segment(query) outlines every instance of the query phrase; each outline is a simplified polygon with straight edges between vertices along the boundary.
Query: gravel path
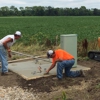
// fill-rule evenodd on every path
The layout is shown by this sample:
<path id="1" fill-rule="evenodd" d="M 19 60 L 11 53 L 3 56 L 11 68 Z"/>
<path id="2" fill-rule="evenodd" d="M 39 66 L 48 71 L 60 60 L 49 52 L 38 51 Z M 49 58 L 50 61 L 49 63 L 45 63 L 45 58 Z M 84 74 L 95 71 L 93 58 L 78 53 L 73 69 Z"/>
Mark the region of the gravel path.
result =
<path id="1" fill-rule="evenodd" d="M 2 86 L 0 86 L 0 100 L 39 100 L 39 98 L 35 95 L 37 94 L 33 94 L 27 91 L 29 90 L 25 89 L 27 90 L 24 90 L 21 88 L 17 86 L 16 86 L 12 88 L 13 87 L 8 87 L 6 88 Z"/>

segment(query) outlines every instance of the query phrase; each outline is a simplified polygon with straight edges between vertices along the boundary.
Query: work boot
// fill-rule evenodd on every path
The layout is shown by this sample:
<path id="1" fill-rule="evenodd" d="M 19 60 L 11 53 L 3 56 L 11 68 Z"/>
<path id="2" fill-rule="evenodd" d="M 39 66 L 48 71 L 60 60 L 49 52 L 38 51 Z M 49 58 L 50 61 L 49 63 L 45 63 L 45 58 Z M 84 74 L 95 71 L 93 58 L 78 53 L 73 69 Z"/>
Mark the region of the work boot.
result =
<path id="1" fill-rule="evenodd" d="M 85 72 L 84 74 L 83 70 L 80 70 L 80 77 L 85 77 Z"/>
<path id="2" fill-rule="evenodd" d="M 3 72 L 2 71 L 1 76 L 3 76 L 12 75 L 10 73 L 6 72 L 5 73 Z"/>
<path id="3" fill-rule="evenodd" d="M 61 78 L 55 77 L 51 79 L 55 80 L 63 80 Z"/>

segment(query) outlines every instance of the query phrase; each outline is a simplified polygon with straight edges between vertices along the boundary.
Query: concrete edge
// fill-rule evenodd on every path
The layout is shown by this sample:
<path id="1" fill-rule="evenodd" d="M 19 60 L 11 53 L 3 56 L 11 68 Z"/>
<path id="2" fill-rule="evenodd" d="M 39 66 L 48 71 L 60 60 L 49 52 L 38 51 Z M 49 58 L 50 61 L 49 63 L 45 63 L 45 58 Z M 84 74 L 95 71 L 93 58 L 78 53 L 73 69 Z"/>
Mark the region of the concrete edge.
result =
<path id="1" fill-rule="evenodd" d="M 18 73 L 10 69 L 8 69 L 14 73 L 18 74 L 20 76 L 24 79 L 28 81 L 31 80 L 36 79 L 43 78 L 51 76 L 55 76 L 53 75 L 57 76 L 54 74 L 46 75 L 34 77 L 29 78 L 24 75 Z"/>
<path id="2" fill-rule="evenodd" d="M 24 61 L 28 60 L 32 60 L 34 58 L 29 57 L 27 58 L 20 59 L 8 61 L 8 63 L 11 63 Z"/>

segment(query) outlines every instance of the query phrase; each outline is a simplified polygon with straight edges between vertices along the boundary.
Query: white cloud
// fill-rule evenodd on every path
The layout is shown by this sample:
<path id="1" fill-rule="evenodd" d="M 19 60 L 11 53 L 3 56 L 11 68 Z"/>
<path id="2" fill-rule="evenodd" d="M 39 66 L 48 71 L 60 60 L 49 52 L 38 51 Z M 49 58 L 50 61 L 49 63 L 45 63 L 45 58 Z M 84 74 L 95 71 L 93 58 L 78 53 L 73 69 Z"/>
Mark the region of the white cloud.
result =
<path id="1" fill-rule="evenodd" d="M 0 5 L 5 4 L 24 4 L 26 3 L 19 0 L 9 0 L 11 1 L 4 0 L 0 0 Z"/>
<path id="2" fill-rule="evenodd" d="M 0 0 L 0 7 L 7 6 L 12 6 L 12 5 L 16 7 L 23 7 L 30 6 L 28 7 L 35 6 L 46 6 L 57 7 L 61 7 L 66 8 L 64 7 L 73 8 L 78 7 L 78 8 L 82 6 L 86 6 L 84 7 L 91 9 L 92 8 L 96 8 L 100 9 L 100 5 L 99 7 L 100 3 L 100 0 L 9 0 L 11 1 L 5 0 Z"/>

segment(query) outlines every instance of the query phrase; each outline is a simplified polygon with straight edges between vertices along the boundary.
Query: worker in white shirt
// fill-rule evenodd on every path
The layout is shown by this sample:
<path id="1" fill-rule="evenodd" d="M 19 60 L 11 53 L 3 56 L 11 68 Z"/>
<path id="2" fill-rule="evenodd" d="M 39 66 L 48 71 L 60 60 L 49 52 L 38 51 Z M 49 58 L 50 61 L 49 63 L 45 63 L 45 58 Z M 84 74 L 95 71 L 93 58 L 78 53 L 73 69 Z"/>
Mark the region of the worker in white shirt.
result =
<path id="1" fill-rule="evenodd" d="M 8 55 L 11 59 L 11 49 L 10 48 L 16 41 L 18 39 L 21 37 L 21 32 L 20 31 L 16 31 L 13 35 L 8 35 L 4 37 L 1 39 L 0 40 L 0 57 L 2 69 L 2 71 L 1 75 L 8 75 L 8 64 L 7 57 L 7 53 L 8 51 Z"/>

